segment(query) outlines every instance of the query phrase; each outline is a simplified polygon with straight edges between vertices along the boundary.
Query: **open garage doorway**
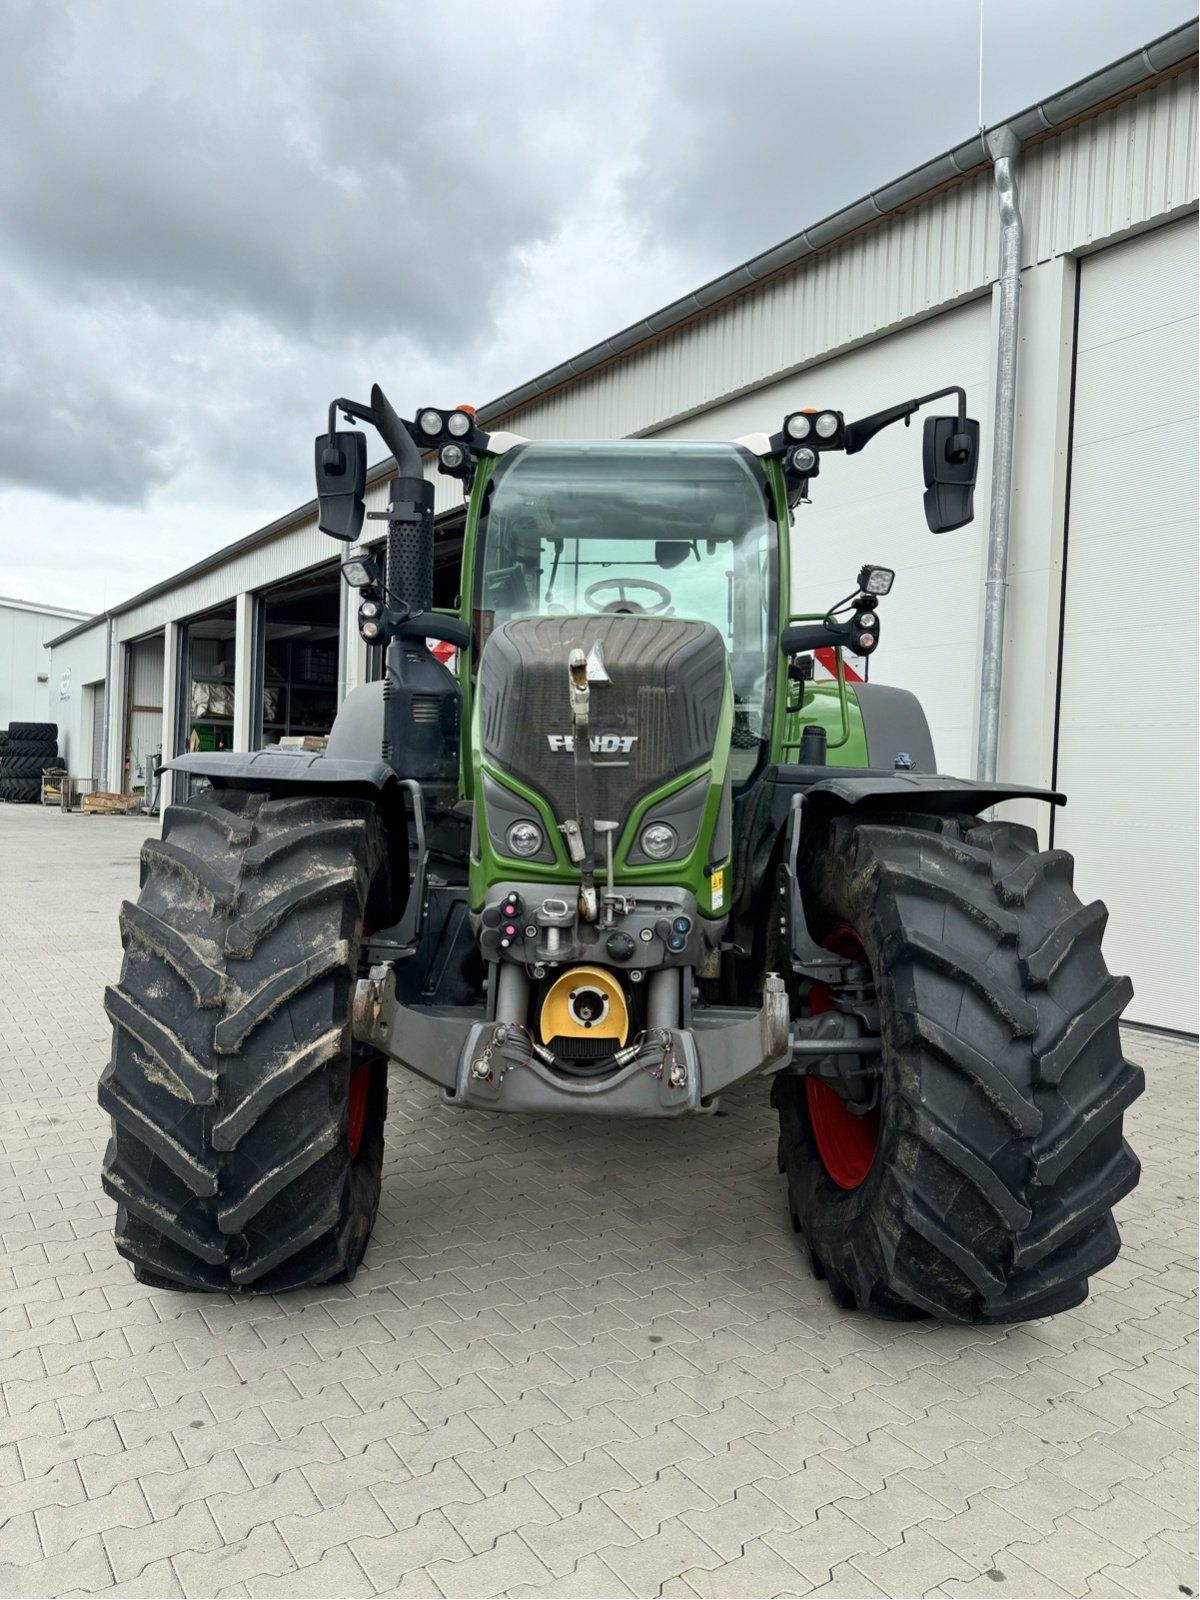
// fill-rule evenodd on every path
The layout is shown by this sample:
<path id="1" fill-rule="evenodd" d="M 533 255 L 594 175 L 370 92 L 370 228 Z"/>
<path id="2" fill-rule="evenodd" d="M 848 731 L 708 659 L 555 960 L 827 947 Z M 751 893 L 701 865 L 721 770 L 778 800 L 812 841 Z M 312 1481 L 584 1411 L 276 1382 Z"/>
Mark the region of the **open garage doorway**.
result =
<path id="1" fill-rule="evenodd" d="M 264 748 L 299 739 L 313 742 L 309 747 L 318 748 L 331 729 L 338 705 L 341 599 L 338 563 L 331 563 L 304 576 L 263 591 L 259 596 L 257 660 L 261 693 L 258 697 L 258 717 L 250 735 L 253 748 Z"/>
<path id="2" fill-rule="evenodd" d="M 124 727 L 121 788 L 125 794 L 143 794 L 148 804 L 153 795 L 156 782 L 155 773 L 162 754 L 164 683 L 164 634 L 160 630 L 126 645 Z"/>

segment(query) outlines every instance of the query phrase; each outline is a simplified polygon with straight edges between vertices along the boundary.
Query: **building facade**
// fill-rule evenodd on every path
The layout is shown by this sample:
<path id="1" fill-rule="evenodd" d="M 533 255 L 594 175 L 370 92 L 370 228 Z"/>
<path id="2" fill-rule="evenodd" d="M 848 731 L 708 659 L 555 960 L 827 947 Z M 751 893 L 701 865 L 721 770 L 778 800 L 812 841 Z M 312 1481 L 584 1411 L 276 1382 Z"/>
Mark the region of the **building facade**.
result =
<path id="1" fill-rule="evenodd" d="M 1109 903 L 1108 962 L 1135 979 L 1134 1019 L 1167 1028 L 1196 1031 L 1196 762 L 1195 577 L 1197 534 L 1197 29 L 1193 23 L 1011 120 L 1023 234 L 1012 503 L 998 775 L 1067 790 L 1071 803 L 1052 818 L 1030 802 L 1012 810 L 1074 855 L 1080 895 Z M 1001 226 L 989 146 L 978 137 L 480 411 L 485 424 L 534 437 L 657 436 L 700 439 L 777 431 L 785 413 L 805 405 L 834 407 L 853 417 L 954 382 L 964 386 L 984 443 L 973 525 L 936 539 L 924 528 L 919 432 L 890 428 L 861 457 L 828 461 L 793 529 L 794 610 L 816 610 L 844 595 L 864 560 L 897 568 L 873 677 L 916 690 L 926 706 L 943 771 L 975 771 L 996 381 Z M 244 750 L 327 725 L 339 701 L 369 670 L 331 542 L 319 533 L 310 504 L 55 643 L 52 674 L 104 660 L 103 716 L 90 698 L 74 704 L 69 751 L 113 789 L 141 786 L 151 757 L 201 743 Z M 439 542 L 449 600 L 454 598 L 459 485 L 439 478 Z M 368 510 L 384 507 L 387 463 L 371 473 Z M 1146 619 L 1171 648 L 1148 646 Z"/>
<path id="2" fill-rule="evenodd" d="M 50 641 L 73 623 L 79 622 L 87 614 L 0 596 L 0 728 L 7 728 L 11 722 L 58 721 L 63 688 L 70 691 L 69 668 L 61 665 L 56 677 L 51 674 Z"/>

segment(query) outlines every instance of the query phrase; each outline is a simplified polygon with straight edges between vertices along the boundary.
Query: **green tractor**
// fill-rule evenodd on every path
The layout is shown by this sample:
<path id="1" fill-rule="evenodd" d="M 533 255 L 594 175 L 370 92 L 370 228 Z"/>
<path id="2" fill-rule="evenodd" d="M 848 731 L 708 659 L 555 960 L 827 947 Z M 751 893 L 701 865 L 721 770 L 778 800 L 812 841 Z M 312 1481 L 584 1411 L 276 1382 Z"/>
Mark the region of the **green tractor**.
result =
<path id="1" fill-rule="evenodd" d="M 369 404 L 335 400 L 315 453 L 322 529 L 353 546 L 365 521 L 366 437 L 337 423 L 371 422 L 395 457 L 383 555 L 350 549 L 343 576 L 359 591 L 359 631 L 384 654 L 383 678 L 348 695 L 323 753 L 186 754 L 167 765 L 204 789 L 166 811 L 161 839 L 143 846 L 141 896 L 123 907 L 124 971 L 106 1000 L 115 1042 L 98 1094 L 113 1123 L 102 1182 L 117 1204 L 116 1243 L 143 1282 L 170 1289 L 273 1292 L 350 1277 L 363 1259 L 380 1198 L 389 1066 L 398 1063 L 439 1086 L 447 1107 L 636 1118 L 711 1114 L 731 1084 L 765 1078 L 779 1116 L 778 1160 L 792 1221 L 839 1304 L 881 1314 L 1001 1324 L 1073 1307 L 1120 1246 L 1111 1210 L 1139 1178 L 1121 1123 L 1144 1078 L 1123 1056 L 1117 1025 L 1132 989 L 1101 957 L 1105 907 L 1076 899 L 1069 856 L 987 812 L 1007 799 L 1061 795 L 939 775 L 923 710 L 909 692 L 847 678 L 843 652 L 873 655 L 892 572 L 865 564 L 846 600 L 817 615 L 789 616 L 791 524 L 823 464 L 946 394 L 957 408 L 924 421 L 925 512 L 935 534 L 971 521 L 979 430 L 953 387 L 851 422 L 832 409 L 788 414 L 778 432 L 728 443 L 531 441 L 483 429 L 469 408 L 425 409 L 403 421 L 376 386 Z M 422 467 L 429 452 L 468 494 L 460 597 L 454 610 L 433 609 L 434 490 Z M 815 682 L 815 651 L 837 669 Z"/>

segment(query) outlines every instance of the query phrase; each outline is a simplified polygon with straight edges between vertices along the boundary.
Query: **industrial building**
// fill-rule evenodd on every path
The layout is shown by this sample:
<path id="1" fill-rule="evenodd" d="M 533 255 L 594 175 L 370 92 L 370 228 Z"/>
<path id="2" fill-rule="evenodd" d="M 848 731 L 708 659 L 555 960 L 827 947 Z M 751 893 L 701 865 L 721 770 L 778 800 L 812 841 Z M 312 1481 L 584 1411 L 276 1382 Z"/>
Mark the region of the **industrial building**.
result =
<path id="1" fill-rule="evenodd" d="M 51 607 L 0 595 L 0 728 L 5 728 L 12 722 L 52 721 L 57 719 L 61 691 L 70 692 L 70 682 L 51 681 L 49 642 L 71 625 L 87 618 L 87 613 L 60 607 Z"/>
<path id="2" fill-rule="evenodd" d="M 1002 243 L 1019 245 L 1019 333 L 1007 564 L 998 582 L 1006 594 L 997 775 L 1066 790 L 1071 803 L 1054 817 L 1030 802 L 1013 811 L 1077 857 L 1076 889 L 1109 905 L 1108 963 L 1134 980 L 1133 1020 L 1196 1032 L 1197 26 L 1193 22 L 932 161 L 584 353 L 480 408 L 483 424 L 534 437 L 663 436 L 702 440 L 776 431 L 788 410 L 831 405 L 854 417 L 957 382 L 985 441 L 973 526 L 935 539 L 924 527 L 919 433 L 892 428 L 860 459 L 830 461 L 795 520 L 793 608 L 813 611 L 845 594 L 863 560 L 886 562 L 898 570 L 873 677 L 916 690 L 925 704 L 943 771 L 973 773 L 978 756 L 990 524 L 997 395 Z M 339 549 L 319 531 L 311 503 L 53 640 L 50 671 L 69 769 L 115 790 L 149 787 L 155 758 L 191 747 L 256 749 L 286 734 L 327 731 L 343 695 L 377 669 L 357 636 L 352 595 L 338 580 Z M 439 478 L 438 604 L 455 604 L 462 519 L 458 483 Z M 368 511 L 384 508 L 389 462 L 369 475 Z M 456 396 L 394 395 L 405 408 Z M 1018 233 L 1004 183 L 1015 172 Z M 314 419 L 329 398 L 313 395 Z"/>

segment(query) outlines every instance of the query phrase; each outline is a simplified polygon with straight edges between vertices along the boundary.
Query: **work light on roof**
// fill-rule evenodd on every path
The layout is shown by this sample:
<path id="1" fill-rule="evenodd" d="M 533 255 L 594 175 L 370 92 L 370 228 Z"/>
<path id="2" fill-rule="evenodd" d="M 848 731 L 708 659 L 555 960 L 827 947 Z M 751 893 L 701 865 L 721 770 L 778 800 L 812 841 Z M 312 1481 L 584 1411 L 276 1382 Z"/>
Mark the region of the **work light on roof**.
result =
<path id="1" fill-rule="evenodd" d="M 818 437 L 824 440 L 830 440 L 836 436 L 841 426 L 841 419 L 837 413 L 832 411 L 824 411 L 817 415 L 814 426 Z"/>
<path id="2" fill-rule="evenodd" d="M 465 411 L 457 410 L 450 413 L 446 423 L 448 432 L 455 438 L 464 438 L 471 432 L 472 424 L 472 419 Z"/>
<path id="3" fill-rule="evenodd" d="M 785 422 L 785 431 L 790 438 L 797 441 L 802 441 L 809 436 L 812 426 L 811 418 L 807 413 L 799 412 L 788 417 Z"/>
<path id="4" fill-rule="evenodd" d="M 435 437 L 440 434 L 443 428 L 443 419 L 441 413 L 432 409 L 426 409 L 419 413 L 417 420 L 420 431 L 430 437 Z"/>

